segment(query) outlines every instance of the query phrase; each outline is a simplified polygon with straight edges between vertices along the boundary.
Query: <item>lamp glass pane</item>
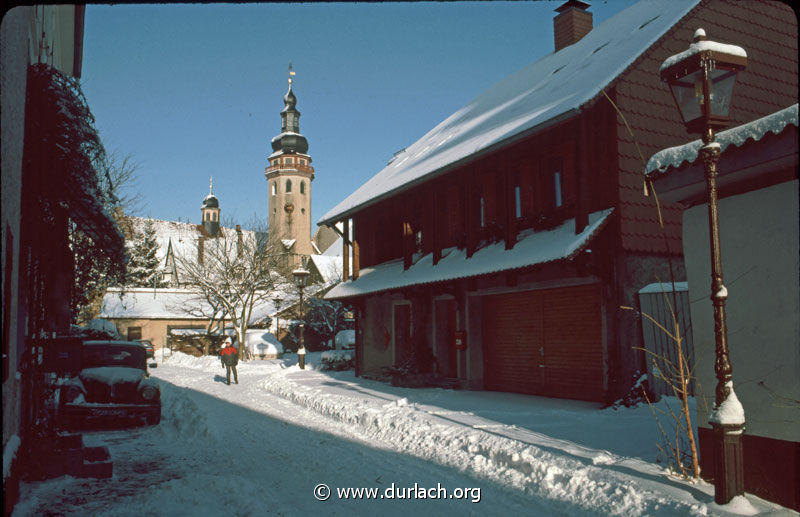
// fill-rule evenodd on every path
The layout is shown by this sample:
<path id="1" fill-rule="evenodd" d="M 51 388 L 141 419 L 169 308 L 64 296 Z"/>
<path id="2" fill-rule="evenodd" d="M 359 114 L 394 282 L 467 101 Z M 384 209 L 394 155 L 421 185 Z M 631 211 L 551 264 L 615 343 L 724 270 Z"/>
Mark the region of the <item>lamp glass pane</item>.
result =
<path id="1" fill-rule="evenodd" d="M 703 90 L 702 85 L 702 71 L 697 71 L 669 83 L 671 89 L 684 121 L 685 124 L 698 118 L 702 117 Z"/>
<path id="2" fill-rule="evenodd" d="M 716 69 L 711 72 L 711 107 L 712 115 L 720 116 L 727 118 L 729 113 L 733 90 L 736 78 L 736 72 L 727 70 Z"/>

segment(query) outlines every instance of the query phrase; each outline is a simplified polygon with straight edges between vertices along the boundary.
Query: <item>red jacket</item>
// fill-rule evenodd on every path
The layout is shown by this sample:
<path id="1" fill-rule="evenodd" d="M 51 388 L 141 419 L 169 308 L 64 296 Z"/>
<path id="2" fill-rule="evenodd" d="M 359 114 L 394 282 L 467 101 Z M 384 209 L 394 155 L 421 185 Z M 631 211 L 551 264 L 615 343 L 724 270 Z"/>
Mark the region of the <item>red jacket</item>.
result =
<path id="1" fill-rule="evenodd" d="M 238 364 L 238 352 L 236 348 L 231 345 L 228 345 L 221 350 L 220 354 L 221 360 L 225 365 L 232 366 Z"/>

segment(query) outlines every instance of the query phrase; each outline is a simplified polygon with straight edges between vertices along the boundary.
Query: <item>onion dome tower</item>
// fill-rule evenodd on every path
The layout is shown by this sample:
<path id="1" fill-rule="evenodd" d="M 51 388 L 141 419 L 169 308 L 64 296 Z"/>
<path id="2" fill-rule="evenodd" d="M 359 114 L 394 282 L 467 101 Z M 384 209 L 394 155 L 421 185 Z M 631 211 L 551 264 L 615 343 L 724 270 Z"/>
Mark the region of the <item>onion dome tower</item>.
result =
<path id="1" fill-rule="evenodd" d="M 205 198 L 201 207 L 202 224 L 208 236 L 214 237 L 219 233 L 220 227 L 220 214 L 221 210 L 219 205 L 219 201 L 217 197 L 213 195 L 213 178 L 210 178 L 209 193 Z"/>
<path id="2" fill-rule="evenodd" d="M 285 107 L 281 112 L 281 133 L 273 138 L 271 142 L 272 152 L 265 172 L 268 188 L 267 197 L 269 238 L 274 248 L 292 257 L 292 264 L 296 265 L 306 256 L 315 253 L 311 238 L 311 183 L 314 178 L 314 171 L 308 151 L 308 142 L 300 132 L 299 122 L 300 112 L 296 109 L 297 99 L 292 89 L 294 72 L 290 63 L 289 68 L 289 88 L 283 99 Z"/>

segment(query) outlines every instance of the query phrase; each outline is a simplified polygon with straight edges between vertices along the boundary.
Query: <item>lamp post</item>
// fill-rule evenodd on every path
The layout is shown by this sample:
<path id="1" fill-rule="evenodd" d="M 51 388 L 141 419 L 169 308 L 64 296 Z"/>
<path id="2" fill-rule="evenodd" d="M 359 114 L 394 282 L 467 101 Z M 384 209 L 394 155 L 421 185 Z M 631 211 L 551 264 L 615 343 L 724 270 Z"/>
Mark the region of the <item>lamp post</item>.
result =
<path id="1" fill-rule="evenodd" d="M 279 339 L 279 315 L 280 307 L 282 300 L 281 298 L 277 297 L 273 298 L 273 300 L 276 311 L 276 324 L 275 335 L 276 339 Z"/>
<path id="2" fill-rule="evenodd" d="M 747 66 L 746 52 L 740 47 L 708 41 L 704 29 L 698 29 L 688 50 L 670 57 L 660 66 L 660 80 L 668 83 L 688 132 L 701 134 L 703 144 L 699 151 L 704 166 L 709 219 L 711 263 L 711 297 L 714 315 L 715 347 L 715 360 L 714 367 L 717 380 L 714 406 L 709 416 L 709 422 L 713 430 L 715 501 L 719 504 L 726 504 L 735 496 L 743 494 L 742 434 L 744 430 L 744 411 L 733 390 L 732 373 L 727 338 L 725 304 L 728 293 L 723 281 L 719 228 L 717 166 L 720 154 L 720 146 L 715 140 L 715 131 L 729 123 L 728 114 L 737 73 Z"/>
<path id="3" fill-rule="evenodd" d="M 306 284 L 307 277 L 311 273 L 302 266 L 292 272 L 294 276 L 296 285 L 298 287 L 300 296 L 300 309 L 301 313 L 300 330 L 300 346 L 298 350 L 298 353 L 299 368 L 304 369 L 305 365 L 305 356 L 306 352 L 304 346 L 304 340 L 303 336 L 304 332 L 304 321 L 303 298 L 303 291 Z"/>

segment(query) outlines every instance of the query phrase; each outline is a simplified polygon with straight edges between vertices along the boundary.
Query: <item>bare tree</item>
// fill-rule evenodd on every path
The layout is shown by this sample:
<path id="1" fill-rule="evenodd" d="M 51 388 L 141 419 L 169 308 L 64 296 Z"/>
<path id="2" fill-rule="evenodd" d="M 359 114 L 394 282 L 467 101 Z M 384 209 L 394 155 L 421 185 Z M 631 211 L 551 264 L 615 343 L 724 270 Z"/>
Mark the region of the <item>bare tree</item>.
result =
<path id="1" fill-rule="evenodd" d="M 129 216 L 136 215 L 141 211 L 142 195 L 138 188 L 138 176 L 137 172 L 139 165 L 130 154 L 122 156 L 117 150 L 106 156 L 98 168 L 101 170 L 100 183 L 109 193 L 113 204 L 113 208 L 119 207 L 124 214 Z"/>
<path id="2" fill-rule="evenodd" d="M 678 359 L 678 365 L 669 364 L 670 374 L 664 377 L 682 404 L 678 415 L 670 410 L 671 417 L 674 419 L 676 427 L 675 445 L 666 444 L 666 450 L 670 451 L 682 476 L 700 478 L 699 455 L 696 437 L 693 429 L 689 404 L 689 392 L 688 387 L 693 374 L 688 365 L 683 347 L 683 337 L 680 332 L 680 328 L 675 311 L 677 306 L 675 291 L 675 276 L 671 258 L 667 254 L 667 263 L 669 267 L 672 298 L 671 304 L 668 296 L 664 293 L 671 312 L 672 320 L 672 331 L 659 323 L 651 316 L 646 314 L 640 314 L 649 319 L 676 344 Z M 663 216 L 660 203 L 652 182 L 645 178 L 643 188 L 645 196 L 653 195 L 661 233 L 664 243 L 665 249 L 669 250 L 669 243 L 665 229 Z M 643 166 L 647 166 L 638 141 L 624 115 L 613 101 L 603 89 L 602 92 L 624 123 L 628 133 L 633 140 Z M 688 455 L 692 464 L 690 472 L 684 465 L 684 458 L 687 454 L 681 452 L 681 442 L 684 437 L 688 440 L 690 451 Z M 654 410 L 654 415 L 662 433 L 662 438 L 667 436 Z M 628 306 L 620 306 L 625 310 L 634 310 Z M 663 361 L 668 360 L 664 356 Z"/>
<path id="3" fill-rule="evenodd" d="M 250 358 L 245 343 L 247 329 L 257 316 L 256 308 L 270 302 L 274 290 L 287 282 L 279 273 L 280 251 L 270 245 L 262 223 L 254 221 L 249 225 L 257 230 L 241 230 L 231 228 L 230 221 L 213 237 L 199 237 L 196 252 L 189 256 L 176 254 L 175 259 L 183 283 L 200 293 L 201 301 L 207 302 L 213 318 L 229 320 L 233 325 L 239 342 L 240 358 L 245 359 Z"/>

